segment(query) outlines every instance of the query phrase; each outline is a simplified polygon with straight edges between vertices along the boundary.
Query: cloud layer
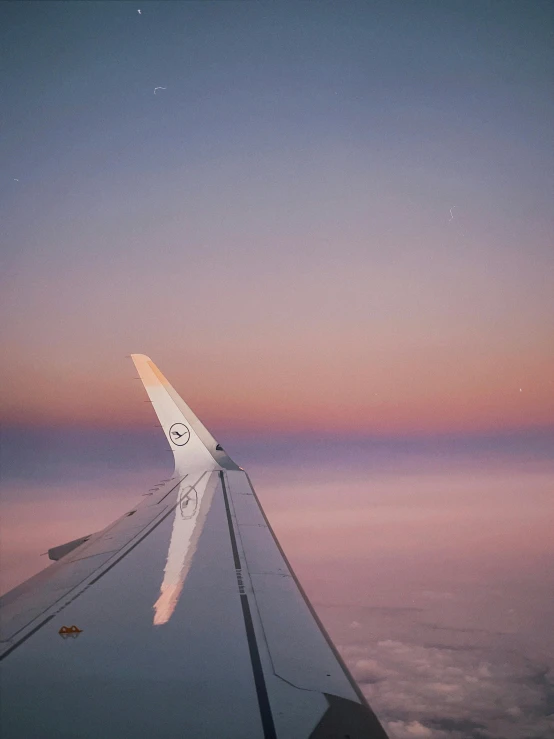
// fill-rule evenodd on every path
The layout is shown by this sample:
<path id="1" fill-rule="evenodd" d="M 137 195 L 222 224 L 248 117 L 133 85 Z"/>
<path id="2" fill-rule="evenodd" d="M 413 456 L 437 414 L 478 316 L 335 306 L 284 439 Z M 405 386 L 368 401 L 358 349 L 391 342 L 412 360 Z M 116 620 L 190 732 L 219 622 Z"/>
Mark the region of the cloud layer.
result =
<path id="1" fill-rule="evenodd" d="M 418 737 L 429 739 L 543 739 L 554 734 L 554 665 L 536 663 L 515 653 L 498 653 L 473 648 L 463 649 L 428 647 L 386 639 L 370 646 L 345 646 L 341 651 L 364 693 L 385 725 L 392 739 L 410 739 Z"/>

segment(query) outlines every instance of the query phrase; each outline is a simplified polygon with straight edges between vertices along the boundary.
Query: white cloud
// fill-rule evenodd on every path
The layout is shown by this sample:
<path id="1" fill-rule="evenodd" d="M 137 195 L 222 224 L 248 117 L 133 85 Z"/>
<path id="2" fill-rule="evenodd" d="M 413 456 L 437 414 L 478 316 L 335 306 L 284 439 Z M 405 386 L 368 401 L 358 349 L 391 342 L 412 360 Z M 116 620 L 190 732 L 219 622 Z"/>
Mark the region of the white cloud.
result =
<path id="1" fill-rule="evenodd" d="M 341 650 L 354 676 L 389 732 L 391 739 L 410 739 L 414 737 L 427 737 L 431 739 L 543 739 L 547 736 L 554 736 L 554 715 L 547 715 L 548 697 L 554 695 L 553 672 L 513 653 L 498 654 L 478 649 L 465 650 L 420 646 L 387 639 L 371 646 L 347 646 Z"/>
<path id="2" fill-rule="evenodd" d="M 400 721 L 392 721 L 387 723 L 387 728 L 389 735 L 395 739 L 412 739 L 419 737 L 429 739 L 441 739 L 448 736 L 443 731 L 435 731 L 426 727 L 417 721 L 406 722 Z"/>

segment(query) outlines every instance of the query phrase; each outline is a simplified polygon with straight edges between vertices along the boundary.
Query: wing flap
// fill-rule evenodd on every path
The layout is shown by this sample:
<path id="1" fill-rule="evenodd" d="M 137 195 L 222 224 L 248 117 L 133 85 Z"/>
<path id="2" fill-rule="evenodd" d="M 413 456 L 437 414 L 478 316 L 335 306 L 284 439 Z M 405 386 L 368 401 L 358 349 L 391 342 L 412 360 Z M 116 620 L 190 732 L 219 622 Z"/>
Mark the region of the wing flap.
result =
<path id="1" fill-rule="evenodd" d="M 274 674 L 301 689 L 334 694 L 347 699 L 358 701 L 359 697 L 313 616 L 287 562 L 277 546 L 245 472 L 227 472 L 226 476 L 234 508 L 235 519 L 258 613 Z"/>

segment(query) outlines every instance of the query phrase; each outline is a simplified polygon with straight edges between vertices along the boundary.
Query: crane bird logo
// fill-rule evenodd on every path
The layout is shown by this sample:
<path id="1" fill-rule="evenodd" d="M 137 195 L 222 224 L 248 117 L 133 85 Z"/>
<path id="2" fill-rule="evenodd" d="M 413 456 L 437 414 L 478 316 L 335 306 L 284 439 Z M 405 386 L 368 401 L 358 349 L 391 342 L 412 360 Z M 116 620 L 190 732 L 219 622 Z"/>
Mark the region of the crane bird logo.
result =
<path id="1" fill-rule="evenodd" d="M 170 427 L 169 432 L 169 436 L 170 440 L 174 445 L 179 446 L 183 446 L 189 441 L 190 437 L 190 431 L 188 427 L 183 423 L 175 423 Z"/>

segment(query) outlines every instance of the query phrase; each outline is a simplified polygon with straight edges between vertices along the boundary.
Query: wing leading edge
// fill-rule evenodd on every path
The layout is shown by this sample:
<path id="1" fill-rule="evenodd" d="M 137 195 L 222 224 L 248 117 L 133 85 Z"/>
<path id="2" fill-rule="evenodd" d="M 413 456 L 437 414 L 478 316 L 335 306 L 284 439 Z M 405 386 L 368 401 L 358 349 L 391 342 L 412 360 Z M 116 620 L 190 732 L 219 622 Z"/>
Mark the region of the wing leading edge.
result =
<path id="1" fill-rule="evenodd" d="M 385 733 L 330 640 L 301 587 L 272 530 L 246 473 L 233 462 L 147 356 L 131 355 L 175 457 L 175 473 L 132 510 L 100 532 L 55 549 L 58 561 L 0 599 L 2 630 L 0 645 L 0 717 L 4 738 L 28 736 L 119 737 L 184 735 L 228 739 L 386 739 Z"/>

